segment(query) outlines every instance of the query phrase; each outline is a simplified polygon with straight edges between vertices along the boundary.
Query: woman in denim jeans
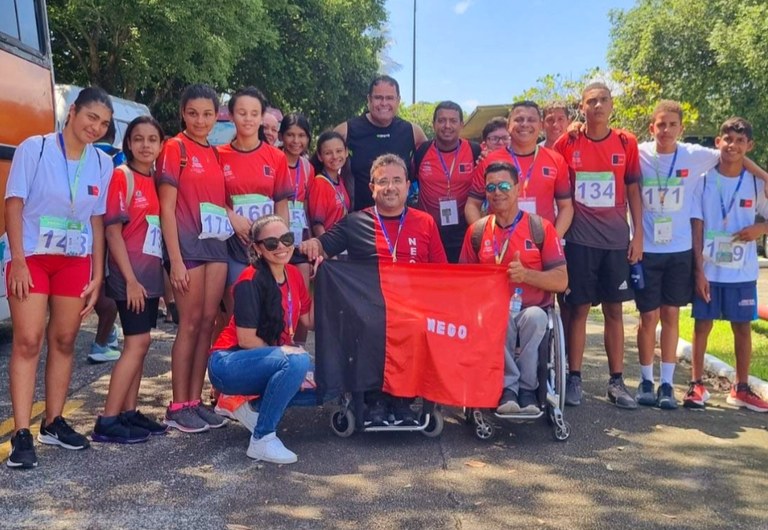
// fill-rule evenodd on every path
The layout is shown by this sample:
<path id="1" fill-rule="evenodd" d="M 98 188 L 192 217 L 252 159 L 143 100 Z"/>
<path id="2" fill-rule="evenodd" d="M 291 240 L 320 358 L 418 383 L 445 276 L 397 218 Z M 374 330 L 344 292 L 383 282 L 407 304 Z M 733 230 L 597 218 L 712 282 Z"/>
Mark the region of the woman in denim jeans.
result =
<path id="1" fill-rule="evenodd" d="M 245 269 L 233 286 L 234 307 L 233 316 L 212 347 L 208 367 L 209 377 L 214 387 L 225 394 L 244 395 L 259 395 L 259 411 L 247 454 L 249 458 L 282 464 L 297 462 L 297 455 L 285 447 L 276 435 L 276 428 L 287 406 L 299 389 L 311 363 L 307 352 L 293 343 L 294 333 L 300 321 L 308 329 L 314 329 L 312 302 L 299 270 L 288 263 L 294 251 L 294 235 L 285 221 L 280 216 L 270 215 L 256 219 L 250 231 L 250 252 L 252 264 Z"/>

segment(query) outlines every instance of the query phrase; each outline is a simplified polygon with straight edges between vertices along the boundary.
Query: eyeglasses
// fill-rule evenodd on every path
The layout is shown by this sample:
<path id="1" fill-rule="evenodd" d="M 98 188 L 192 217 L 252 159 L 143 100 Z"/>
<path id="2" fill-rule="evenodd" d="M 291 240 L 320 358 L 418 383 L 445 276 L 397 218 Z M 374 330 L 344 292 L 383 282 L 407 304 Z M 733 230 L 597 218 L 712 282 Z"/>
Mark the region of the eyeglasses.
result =
<path id="1" fill-rule="evenodd" d="M 275 251 L 278 247 L 281 242 L 285 247 L 289 247 L 293 245 L 295 240 L 294 233 L 292 232 L 285 232 L 282 236 L 278 237 L 269 237 L 256 241 L 257 244 L 263 244 L 266 250 L 271 251 Z"/>
<path id="2" fill-rule="evenodd" d="M 497 184 L 495 183 L 490 183 L 486 184 L 485 189 L 486 193 L 494 193 L 497 189 L 503 193 L 508 193 L 512 189 L 513 185 L 512 183 L 504 181 Z"/>
<path id="3" fill-rule="evenodd" d="M 492 143 L 505 143 L 509 141 L 510 141 L 511 137 L 508 135 L 501 136 L 495 135 L 491 135 L 486 138 L 486 141 Z"/>

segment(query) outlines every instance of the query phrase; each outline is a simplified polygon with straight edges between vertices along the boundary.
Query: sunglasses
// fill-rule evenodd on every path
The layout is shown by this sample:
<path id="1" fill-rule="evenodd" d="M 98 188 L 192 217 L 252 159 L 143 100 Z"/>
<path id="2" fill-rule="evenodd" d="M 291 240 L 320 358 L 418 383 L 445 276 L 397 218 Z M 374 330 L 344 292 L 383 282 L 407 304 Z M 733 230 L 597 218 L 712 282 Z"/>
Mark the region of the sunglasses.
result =
<path id="1" fill-rule="evenodd" d="M 504 181 L 506 182 L 501 182 L 497 184 L 493 183 L 486 184 L 485 189 L 486 193 L 494 193 L 497 189 L 502 192 L 505 193 L 509 192 L 512 188 L 514 184 Z"/>
<path id="2" fill-rule="evenodd" d="M 269 237 L 256 241 L 255 243 L 264 245 L 265 249 L 269 251 L 276 251 L 280 243 L 287 247 L 293 246 L 295 239 L 293 232 L 287 232 L 278 238 L 279 237 Z"/>

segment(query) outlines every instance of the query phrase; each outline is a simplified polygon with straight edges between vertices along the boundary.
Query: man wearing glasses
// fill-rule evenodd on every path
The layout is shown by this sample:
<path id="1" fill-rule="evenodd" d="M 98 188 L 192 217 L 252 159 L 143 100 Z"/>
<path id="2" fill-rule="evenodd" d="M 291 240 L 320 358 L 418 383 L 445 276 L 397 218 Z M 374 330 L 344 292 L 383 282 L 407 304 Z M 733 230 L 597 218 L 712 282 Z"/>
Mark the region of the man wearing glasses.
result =
<path id="1" fill-rule="evenodd" d="M 498 414 L 538 413 L 536 394 L 538 383 L 537 373 L 538 347 L 546 332 L 548 319 L 545 309 L 553 304 L 552 293 L 565 291 L 568 283 L 568 275 L 559 236 L 553 225 L 541 216 L 531 214 L 520 208 L 519 201 L 520 187 L 517 168 L 509 162 L 492 162 L 484 171 L 485 192 L 493 213 L 473 223 L 467 231 L 461 251 L 460 263 L 496 264 L 506 266 L 512 292 L 519 289 L 522 302 L 520 308 L 511 303 L 505 349 L 504 389 L 497 410 Z M 520 352 L 516 359 L 515 352 L 519 335 Z"/>
<path id="2" fill-rule="evenodd" d="M 351 174 L 346 170 L 345 183 L 352 199 L 352 212 L 373 206 L 373 200 L 366 190 L 369 179 L 371 164 L 375 158 L 386 153 L 394 153 L 404 160 L 409 172 L 411 169 L 414 152 L 427 138 L 419 126 L 397 117 L 400 100 L 399 84 L 394 78 L 384 75 L 374 78 L 370 85 L 367 99 L 368 111 L 339 125 L 334 129 L 345 138 L 349 151 L 349 167 Z"/>
<path id="3" fill-rule="evenodd" d="M 563 157 L 555 151 L 537 144 L 542 125 L 540 110 L 536 103 L 529 101 L 523 101 L 513 104 L 508 120 L 508 131 L 511 137 L 510 146 L 492 152 L 476 166 L 465 210 L 466 222 L 470 224 L 480 219 L 483 200 L 486 198 L 485 188 L 485 172 L 489 165 L 498 162 L 506 162 L 512 164 L 516 169 L 520 183 L 518 191 L 518 207 L 526 212 L 538 214 L 554 225 L 560 237 L 564 237 L 571 223 L 573 212 L 568 167 Z"/>
<path id="4" fill-rule="evenodd" d="M 322 236 L 301 242 L 300 249 L 311 261 L 319 256 L 332 257 L 348 251 L 350 261 L 378 260 L 383 263 L 443 263 L 447 262 L 437 225 L 431 215 L 419 210 L 405 207 L 410 183 L 405 163 L 398 155 L 386 154 L 378 157 L 372 162 L 368 184 L 374 202 L 373 206 L 349 214 Z M 390 417 L 389 410 L 393 403 L 391 397 L 379 392 L 365 394 L 368 411 L 365 426 L 383 426 L 392 424 L 406 426 L 418 425 L 416 414 L 410 408 L 410 400 L 398 398 L 394 400 L 394 413 Z"/>

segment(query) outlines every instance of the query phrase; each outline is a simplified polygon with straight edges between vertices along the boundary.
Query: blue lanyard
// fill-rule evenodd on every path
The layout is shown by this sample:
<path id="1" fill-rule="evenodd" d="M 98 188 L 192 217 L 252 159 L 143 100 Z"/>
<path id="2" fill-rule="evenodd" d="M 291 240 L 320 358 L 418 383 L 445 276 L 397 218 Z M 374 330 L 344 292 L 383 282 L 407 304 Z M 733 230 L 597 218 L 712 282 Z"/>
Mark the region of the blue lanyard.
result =
<path id="1" fill-rule="evenodd" d="M 447 196 L 450 197 L 451 182 L 452 174 L 454 170 L 456 162 L 458 158 L 458 154 L 461 146 L 461 140 L 460 139 L 457 147 L 454 152 L 454 157 L 450 169 L 450 171 L 446 164 L 439 148 L 435 144 L 435 150 L 437 151 L 438 157 L 440 161 L 447 178 Z"/>
<path id="2" fill-rule="evenodd" d="M 676 147 L 665 181 L 664 185 L 662 188 L 658 167 L 658 154 L 654 152 L 655 167 L 656 171 L 657 183 L 657 188 L 660 193 L 660 200 L 662 207 L 664 200 L 664 196 L 668 190 L 669 181 L 673 174 L 676 161 L 678 155 L 679 147 Z"/>
<path id="3" fill-rule="evenodd" d="M 348 209 L 343 193 L 339 190 L 340 180 L 338 184 L 334 183 L 330 177 L 324 169 L 320 175 L 325 178 L 332 187 L 333 188 L 337 198 L 343 207 L 344 213 L 346 216 Z"/>
<path id="4" fill-rule="evenodd" d="M 500 250 L 495 234 L 496 222 L 496 216 L 493 214 L 491 221 L 491 237 L 492 237 L 495 260 L 497 265 L 501 263 L 507 251 L 511 236 L 522 217 L 524 211 L 520 210 L 510 226 L 506 230 L 504 237 L 504 244 Z"/>
<path id="5" fill-rule="evenodd" d="M 374 211 L 378 219 L 381 229 L 391 255 L 393 264 L 397 262 L 396 249 L 404 222 L 407 211 L 406 207 L 401 214 L 398 227 L 397 235 L 393 245 L 392 244 L 381 216 L 380 215 L 376 206 L 374 206 Z"/>
<path id="6" fill-rule="evenodd" d="M 298 201 L 299 189 L 299 184 L 301 175 L 300 166 L 301 159 L 297 159 L 296 172 L 295 182 L 294 189 L 294 201 Z"/>
<path id="7" fill-rule="evenodd" d="M 718 170 L 717 175 L 717 180 L 716 180 L 720 202 L 722 218 L 724 228 L 727 224 L 727 218 L 734 205 L 737 195 L 742 184 L 743 178 L 746 170 L 742 168 L 736 188 L 734 191 L 727 208 L 726 207 L 723 199 L 721 186 L 720 182 L 721 176 Z"/>
<path id="8" fill-rule="evenodd" d="M 538 145 L 537 145 L 534 152 L 534 157 L 524 179 L 520 180 L 522 177 L 522 170 L 517 157 L 511 148 L 507 147 L 506 149 L 511 156 L 518 172 L 518 180 L 523 184 L 522 189 L 522 197 L 526 197 L 527 188 L 534 168 L 539 149 Z"/>
<path id="9" fill-rule="evenodd" d="M 59 132 L 58 138 L 65 162 L 65 172 L 68 182 L 70 194 L 70 205 L 73 216 L 75 212 L 75 201 L 78 189 L 79 180 L 85 158 L 86 158 L 87 145 L 84 147 L 75 172 L 74 180 L 70 179 L 69 174 L 69 168 L 65 145 L 63 138 L 63 134 Z"/>

